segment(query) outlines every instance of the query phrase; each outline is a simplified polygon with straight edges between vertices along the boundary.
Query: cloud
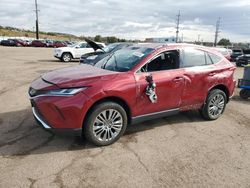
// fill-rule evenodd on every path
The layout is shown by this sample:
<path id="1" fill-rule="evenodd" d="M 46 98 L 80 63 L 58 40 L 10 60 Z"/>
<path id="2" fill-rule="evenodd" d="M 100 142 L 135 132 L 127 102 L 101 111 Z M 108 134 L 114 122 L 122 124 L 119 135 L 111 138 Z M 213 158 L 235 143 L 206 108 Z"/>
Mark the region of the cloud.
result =
<path id="1" fill-rule="evenodd" d="M 95 0 L 91 1 L 81 0 L 75 0 L 71 1 L 65 0 L 38 0 L 39 10 L 39 22 L 41 30 L 46 31 L 51 31 L 69 33 L 77 35 L 93 36 L 99 34 L 106 36 L 111 35 L 129 39 L 152 37 L 166 37 L 175 35 L 176 17 L 178 10 L 181 10 L 180 34 L 183 34 L 185 40 L 197 40 L 198 35 L 205 41 L 213 41 L 216 21 L 221 16 L 221 27 L 220 38 L 226 37 L 233 41 L 247 41 L 250 34 L 250 4 L 249 0 L 239 0 L 236 2 L 230 2 L 227 0 L 206 0 L 202 1 L 196 0 L 185 1 L 167 0 L 156 1 L 146 0 L 128 0 L 124 1 L 114 0 Z M 0 25 L 20 27 L 32 30 L 35 24 L 34 2 L 29 0 L 0 0 Z"/>

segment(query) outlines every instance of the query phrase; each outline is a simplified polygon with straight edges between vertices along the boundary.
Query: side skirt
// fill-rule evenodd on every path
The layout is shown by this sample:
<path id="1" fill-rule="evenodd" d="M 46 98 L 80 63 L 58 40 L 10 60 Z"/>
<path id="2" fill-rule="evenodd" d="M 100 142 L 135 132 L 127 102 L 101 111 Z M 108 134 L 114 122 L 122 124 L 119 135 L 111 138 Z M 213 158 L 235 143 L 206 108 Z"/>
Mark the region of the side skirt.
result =
<path id="1" fill-rule="evenodd" d="M 140 116 L 132 117 L 131 124 L 135 124 L 150 120 L 166 117 L 178 114 L 180 111 L 179 107 L 178 109 L 174 109 L 158 112 L 142 115 Z"/>

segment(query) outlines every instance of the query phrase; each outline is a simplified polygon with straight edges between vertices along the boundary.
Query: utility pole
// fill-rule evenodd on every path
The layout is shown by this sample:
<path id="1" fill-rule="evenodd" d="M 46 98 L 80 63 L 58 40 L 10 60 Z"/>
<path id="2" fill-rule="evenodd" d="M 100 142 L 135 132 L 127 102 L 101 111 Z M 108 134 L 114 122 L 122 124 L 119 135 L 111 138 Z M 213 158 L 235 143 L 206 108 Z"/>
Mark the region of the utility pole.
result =
<path id="1" fill-rule="evenodd" d="M 38 15 L 38 10 L 39 12 L 37 5 L 37 0 L 35 0 L 35 5 L 36 19 L 36 39 L 39 39 L 39 28 Z"/>
<path id="2" fill-rule="evenodd" d="M 179 12 L 177 16 L 177 20 L 176 33 L 176 43 L 178 43 L 179 39 L 179 31 L 180 17 L 180 9 Z"/>
<path id="3" fill-rule="evenodd" d="M 200 43 L 200 36 L 202 35 L 198 34 L 198 43 Z"/>
<path id="4" fill-rule="evenodd" d="M 221 19 L 220 16 L 216 23 L 216 27 L 215 36 L 214 45 L 216 48 L 217 44 L 218 36 L 220 32 L 219 28 L 220 30 L 220 23 Z"/>

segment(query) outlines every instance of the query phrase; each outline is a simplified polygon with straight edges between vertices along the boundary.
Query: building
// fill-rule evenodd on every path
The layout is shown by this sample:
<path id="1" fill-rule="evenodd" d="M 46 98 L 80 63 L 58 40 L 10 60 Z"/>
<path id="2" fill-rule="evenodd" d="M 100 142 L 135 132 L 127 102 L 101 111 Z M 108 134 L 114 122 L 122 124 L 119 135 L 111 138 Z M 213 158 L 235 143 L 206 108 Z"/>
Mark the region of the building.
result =
<path id="1" fill-rule="evenodd" d="M 147 38 L 146 37 L 145 42 L 156 43 L 176 43 L 176 37 L 172 36 L 173 37 L 169 37 L 155 38 Z M 179 38 L 178 42 L 182 41 L 180 39 Z"/>

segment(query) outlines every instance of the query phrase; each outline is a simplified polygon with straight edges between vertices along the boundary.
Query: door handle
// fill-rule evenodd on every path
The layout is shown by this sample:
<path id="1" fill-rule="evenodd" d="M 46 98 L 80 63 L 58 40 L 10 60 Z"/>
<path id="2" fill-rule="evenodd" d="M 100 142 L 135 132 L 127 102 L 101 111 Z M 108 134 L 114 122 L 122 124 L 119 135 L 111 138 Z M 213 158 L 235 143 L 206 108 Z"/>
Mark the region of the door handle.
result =
<path id="1" fill-rule="evenodd" d="M 209 76 L 213 76 L 216 75 L 216 72 L 213 72 L 209 73 Z"/>
<path id="2" fill-rule="evenodd" d="M 177 77 L 173 79 L 174 82 L 178 82 L 183 80 L 185 78 L 181 77 Z"/>

